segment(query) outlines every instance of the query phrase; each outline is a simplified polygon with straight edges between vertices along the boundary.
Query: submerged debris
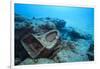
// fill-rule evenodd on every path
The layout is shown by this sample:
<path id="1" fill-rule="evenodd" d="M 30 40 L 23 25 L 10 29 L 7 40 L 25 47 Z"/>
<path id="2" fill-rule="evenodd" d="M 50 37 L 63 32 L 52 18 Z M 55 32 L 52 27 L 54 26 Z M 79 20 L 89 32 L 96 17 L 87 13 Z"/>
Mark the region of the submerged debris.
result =
<path id="1" fill-rule="evenodd" d="M 85 33 L 72 27 L 67 27 L 64 25 L 68 24 L 63 20 L 56 18 L 52 18 L 48 17 L 44 18 L 39 18 L 33 17 L 32 19 L 28 19 L 20 15 L 16 14 L 15 15 L 15 65 L 32 64 L 36 64 L 53 63 L 69 62 L 82 61 L 90 61 L 94 59 L 93 54 L 94 47 L 94 43 L 90 41 L 93 41 L 91 35 Z"/>

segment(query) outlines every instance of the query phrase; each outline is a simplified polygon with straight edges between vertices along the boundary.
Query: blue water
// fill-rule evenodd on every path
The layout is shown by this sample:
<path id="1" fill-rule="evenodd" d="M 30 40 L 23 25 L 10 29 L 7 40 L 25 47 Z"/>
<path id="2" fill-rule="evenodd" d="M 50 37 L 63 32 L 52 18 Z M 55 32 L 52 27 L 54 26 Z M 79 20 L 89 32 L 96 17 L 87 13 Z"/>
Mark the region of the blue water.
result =
<path id="1" fill-rule="evenodd" d="M 82 31 L 86 32 L 86 33 L 94 35 L 94 8 L 88 8 L 76 7 L 62 6 L 64 7 L 60 6 L 55 6 L 43 5 L 39 5 L 25 4 L 15 4 L 15 13 L 21 14 L 22 15 L 30 19 L 32 19 L 33 16 L 41 18 L 39 17 L 46 17 L 57 18 L 65 20 L 67 22 L 66 25 L 67 26 L 71 26 L 75 28 L 80 29 Z"/>

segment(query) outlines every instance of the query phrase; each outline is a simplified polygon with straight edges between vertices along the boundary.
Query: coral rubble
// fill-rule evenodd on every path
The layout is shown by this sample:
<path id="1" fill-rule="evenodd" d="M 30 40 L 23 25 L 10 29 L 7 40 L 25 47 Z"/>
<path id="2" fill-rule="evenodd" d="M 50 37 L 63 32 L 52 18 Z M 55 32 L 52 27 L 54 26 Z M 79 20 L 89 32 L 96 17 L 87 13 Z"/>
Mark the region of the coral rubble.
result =
<path id="1" fill-rule="evenodd" d="M 34 64 L 54 63 L 70 62 L 83 61 L 89 61 L 94 60 L 94 42 L 91 34 L 87 34 L 79 30 L 72 27 L 66 27 L 67 23 L 66 21 L 56 18 L 44 17 L 46 18 L 38 18 L 34 17 L 31 19 L 25 18 L 25 17 L 18 14 L 15 14 L 15 65 L 19 65 Z"/>

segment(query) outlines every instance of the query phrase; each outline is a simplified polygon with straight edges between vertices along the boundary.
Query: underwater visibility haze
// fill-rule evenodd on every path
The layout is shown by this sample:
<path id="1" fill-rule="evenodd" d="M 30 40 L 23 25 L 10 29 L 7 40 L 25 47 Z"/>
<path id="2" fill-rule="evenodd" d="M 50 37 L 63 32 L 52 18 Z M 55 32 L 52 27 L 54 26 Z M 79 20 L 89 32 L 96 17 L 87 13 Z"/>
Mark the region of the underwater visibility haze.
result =
<path id="1" fill-rule="evenodd" d="M 18 4 L 17 2 L 14 6 L 15 18 L 15 57 L 15 65 L 24 65 L 33 64 L 58 63 L 68 62 L 87 61 L 93 61 L 94 59 L 94 8 L 78 7 L 63 6 L 45 5 L 24 4 Z"/>

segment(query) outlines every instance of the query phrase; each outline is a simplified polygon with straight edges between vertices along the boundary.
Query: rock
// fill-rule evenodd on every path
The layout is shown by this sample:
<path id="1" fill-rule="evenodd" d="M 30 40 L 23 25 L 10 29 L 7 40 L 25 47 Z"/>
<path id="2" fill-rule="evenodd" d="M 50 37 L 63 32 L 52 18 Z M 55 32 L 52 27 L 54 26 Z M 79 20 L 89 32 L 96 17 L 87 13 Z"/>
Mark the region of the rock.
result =
<path id="1" fill-rule="evenodd" d="M 15 22 L 24 22 L 25 20 L 25 18 L 24 17 L 20 15 L 15 13 Z"/>
<path id="2" fill-rule="evenodd" d="M 15 58 L 15 65 L 18 65 L 21 61 L 21 59 L 19 58 Z"/>
<path id="3" fill-rule="evenodd" d="M 87 40 L 81 39 L 77 40 L 75 43 L 76 47 L 76 51 L 81 54 L 87 54 L 88 50 L 90 46 L 90 44 Z"/>
<path id="4" fill-rule="evenodd" d="M 89 47 L 87 55 L 88 55 L 90 61 L 93 61 L 94 59 L 94 44 L 93 43 L 89 45 L 91 46 Z"/>
<path id="5" fill-rule="evenodd" d="M 65 40 L 67 41 L 64 40 L 62 44 L 62 49 L 58 54 L 57 52 L 57 57 L 58 57 L 60 62 L 69 62 L 82 61 L 89 61 L 88 55 L 87 55 L 89 47 L 90 47 L 90 44 L 88 40 L 80 39 L 76 41 L 69 41 Z"/>
<path id="6" fill-rule="evenodd" d="M 94 41 L 94 38 L 90 36 L 92 35 L 90 34 L 88 34 L 78 29 L 71 27 L 66 27 L 66 24 L 67 22 L 61 19 L 55 18 L 45 17 L 47 18 L 38 18 L 34 17 L 31 19 L 26 18 L 17 14 L 15 14 L 15 58 L 19 58 L 17 59 L 15 59 L 15 61 L 18 65 L 20 60 L 20 63 L 21 61 L 20 65 L 37 64 L 55 63 L 58 62 L 67 62 L 84 61 L 92 60 L 94 59 L 94 55 L 93 54 L 94 54 L 93 49 L 94 51 L 93 45 L 95 44 L 91 41 Z M 59 37 L 61 49 L 55 53 L 57 53 L 58 54 L 53 56 L 55 57 L 49 59 L 48 57 L 39 57 L 34 59 L 30 59 L 29 55 L 27 53 L 23 47 L 22 46 L 20 42 L 20 41 L 22 38 L 24 36 L 29 33 L 31 33 L 37 36 L 40 36 L 45 34 L 46 33 L 52 31 L 50 30 L 55 30 L 59 31 Z M 55 34 L 48 38 L 48 40 L 49 42 L 51 37 L 53 40 L 52 36 L 55 36 Z M 55 52 L 54 50 L 52 53 Z M 24 54 L 23 56 L 21 55 Z M 91 55 L 92 54 L 92 57 Z"/>
<path id="7" fill-rule="evenodd" d="M 83 61 L 87 61 L 88 59 L 89 58 L 85 55 L 82 55 L 74 53 L 70 50 L 66 50 L 64 49 L 60 51 L 57 55 L 57 57 L 58 57 L 60 62 L 72 62 Z"/>
<path id="8" fill-rule="evenodd" d="M 31 20 L 24 17 L 20 15 L 16 14 L 15 17 L 15 29 L 27 28 L 31 28 L 32 27 L 32 23 Z"/>
<path id="9" fill-rule="evenodd" d="M 37 19 L 35 20 L 33 20 L 32 23 L 33 30 L 35 33 L 36 34 L 41 35 L 51 30 L 57 29 L 56 28 L 56 27 L 52 22 L 48 21 L 45 21 L 47 22 Z"/>
<path id="10" fill-rule="evenodd" d="M 15 65 L 17 65 L 24 60 L 29 57 L 29 56 L 26 50 L 24 49 L 19 40 L 15 40 L 15 44 L 16 42 L 15 47 L 15 58 L 14 56 L 15 60 Z"/>
<path id="11" fill-rule="evenodd" d="M 42 58 L 34 59 L 28 58 L 26 59 L 19 64 L 20 65 L 24 65 L 37 64 L 45 64 L 54 63 L 56 62 L 51 59 L 46 58 Z"/>
<path id="12" fill-rule="evenodd" d="M 68 34 L 69 37 L 70 35 L 71 40 L 74 41 L 78 39 L 82 39 L 89 40 L 92 38 L 90 34 L 86 34 L 86 33 L 78 29 L 73 28 L 71 27 L 67 27 L 66 30 Z"/>
<path id="13" fill-rule="evenodd" d="M 86 33 L 78 29 L 72 28 L 74 27 L 64 27 L 60 29 L 57 30 L 59 30 L 61 35 L 60 36 L 62 40 L 64 40 L 77 41 L 79 39 L 92 40 L 92 35 Z"/>
<path id="14" fill-rule="evenodd" d="M 28 58 L 26 59 L 19 64 L 20 65 L 28 65 L 36 63 L 32 60 L 33 59 Z"/>
<path id="15" fill-rule="evenodd" d="M 55 63 L 53 60 L 45 58 L 41 58 L 37 59 L 36 65 L 37 64 L 44 64 Z"/>
<path id="16" fill-rule="evenodd" d="M 67 22 L 63 20 L 56 18 L 53 19 L 52 17 L 51 21 L 56 25 L 57 29 L 59 29 L 59 30 L 65 27 L 65 26 Z"/>

